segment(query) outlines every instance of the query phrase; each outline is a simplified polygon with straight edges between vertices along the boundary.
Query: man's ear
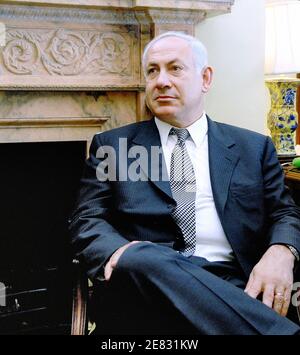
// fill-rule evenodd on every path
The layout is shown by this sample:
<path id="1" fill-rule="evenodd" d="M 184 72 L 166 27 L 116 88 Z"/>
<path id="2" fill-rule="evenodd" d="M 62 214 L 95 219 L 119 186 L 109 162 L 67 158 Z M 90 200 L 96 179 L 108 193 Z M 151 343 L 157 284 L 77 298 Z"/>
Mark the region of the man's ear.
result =
<path id="1" fill-rule="evenodd" d="M 213 75 L 213 71 L 212 67 L 208 66 L 203 70 L 202 75 L 203 81 L 202 92 L 207 93 L 209 91 L 212 81 Z"/>

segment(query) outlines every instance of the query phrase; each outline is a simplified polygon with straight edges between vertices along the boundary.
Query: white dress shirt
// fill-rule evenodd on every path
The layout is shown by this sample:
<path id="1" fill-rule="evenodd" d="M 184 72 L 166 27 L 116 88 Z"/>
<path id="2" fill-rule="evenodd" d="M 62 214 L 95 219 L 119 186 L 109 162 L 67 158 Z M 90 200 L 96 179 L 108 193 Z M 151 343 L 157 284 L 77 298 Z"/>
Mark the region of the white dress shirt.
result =
<path id="1" fill-rule="evenodd" d="M 206 114 L 204 112 L 200 119 L 199 119 L 187 128 L 190 134 L 189 138 L 186 141 L 186 147 L 194 168 L 196 179 L 196 184 L 197 188 L 195 205 L 196 211 L 196 249 L 194 255 L 203 257 L 210 261 L 229 261 L 233 260 L 233 251 L 226 237 L 218 215 L 216 209 L 211 188 L 208 146 L 208 126 Z M 173 135 L 169 135 L 170 130 L 173 126 L 155 117 L 155 122 L 159 131 L 165 162 L 166 162 L 168 175 L 170 176 L 170 171 L 171 155 L 174 147 L 177 141 L 177 136 Z"/>

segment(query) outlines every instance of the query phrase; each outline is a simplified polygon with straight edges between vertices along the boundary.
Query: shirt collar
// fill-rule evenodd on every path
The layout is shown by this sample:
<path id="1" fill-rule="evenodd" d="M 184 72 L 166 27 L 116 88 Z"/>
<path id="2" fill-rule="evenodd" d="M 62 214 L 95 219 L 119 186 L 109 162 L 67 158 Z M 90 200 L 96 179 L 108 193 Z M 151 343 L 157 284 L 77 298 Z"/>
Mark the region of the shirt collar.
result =
<path id="1" fill-rule="evenodd" d="M 208 127 L 207 119 L 206 114 L 207 113 L 203 112 L 202 116 L 192 124 L 186 128 L 189 132 L 192 139 L 196 146 L 197 147 L 198 147 L 202 144 L 203 140 L 207 133 Z M 173 126 L 155 117 L 155 122 L 159 132 L 162 145 L 166 145 L 169 135 L 170 130 Z"/>

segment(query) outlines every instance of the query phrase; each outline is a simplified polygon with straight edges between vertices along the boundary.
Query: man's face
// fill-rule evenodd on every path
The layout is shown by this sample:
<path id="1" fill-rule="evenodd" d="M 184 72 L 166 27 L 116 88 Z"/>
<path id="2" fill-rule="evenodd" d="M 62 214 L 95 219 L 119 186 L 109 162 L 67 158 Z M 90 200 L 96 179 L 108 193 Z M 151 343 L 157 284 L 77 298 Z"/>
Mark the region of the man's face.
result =
<path id="1" fill-rule="evenodd" d="M 145 63 L 146 77 L 146 101 L 149 108 L 155 116 L 168 123 L 185 126 L 190 124 L 200 117 L 203 111 L 203 95 L 208 89 L 210 80 L 207 87 L 205 75 L 196 70 L 192 50 L 187 42 L 181 38 L 173 37 L 166 37 L 153 45 L 149 50 L 147 54 Z"/>

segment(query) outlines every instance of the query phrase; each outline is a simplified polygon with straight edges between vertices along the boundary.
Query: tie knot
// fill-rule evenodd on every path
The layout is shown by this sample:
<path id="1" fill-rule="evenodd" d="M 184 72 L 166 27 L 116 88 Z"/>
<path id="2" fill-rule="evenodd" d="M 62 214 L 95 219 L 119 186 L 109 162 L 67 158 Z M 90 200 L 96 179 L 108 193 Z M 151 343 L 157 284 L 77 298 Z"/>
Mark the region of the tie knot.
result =
<path id="1" fill-rule="evenodd" d="M 171 128 L 170 133 L 168 134 L 172 135 L 176 135 L 178 138 L 178 143 L 180 144 L 184 143 L 189 136 L 190 135 L 188 130 L 184 128 L 180 129 L 175 128 Z"/>

